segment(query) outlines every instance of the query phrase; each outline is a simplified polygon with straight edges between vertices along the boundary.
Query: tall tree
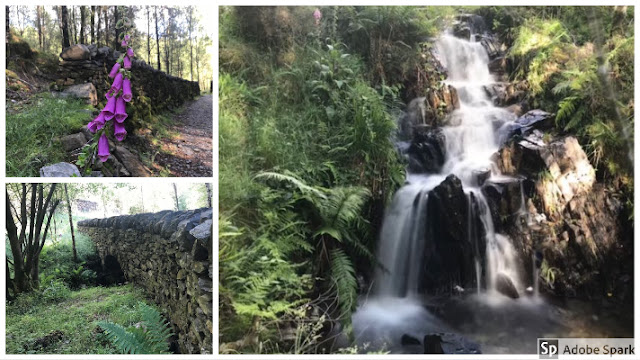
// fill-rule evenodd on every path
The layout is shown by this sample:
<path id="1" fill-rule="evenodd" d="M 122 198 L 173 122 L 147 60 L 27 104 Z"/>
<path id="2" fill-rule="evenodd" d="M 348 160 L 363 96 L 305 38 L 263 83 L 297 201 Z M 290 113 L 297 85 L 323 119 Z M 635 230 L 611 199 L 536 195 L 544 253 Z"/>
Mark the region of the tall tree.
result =
<path id="1" fill-rule="evenodd" d="M 68 13 L 67 7 L 62 5 L 61 10 L 61 15 L 62 37 L 62 45 L 63 49 L 68 47 L 70 46 L 69 37 Z"/>
<path id="2" fill-rule="evenodd" d="M 146 5 L 147 17 L 147 60 L 149 65 L 151 65 L 151 54 L 150 35 L 150 6 Z"/>
<path id="3" fill-rule="evenodd" d="M 64 190 L 67 208 L 68 215 L 71 234 L 72 240 L 73 258 L 76 263 L 77 261 L 77 256 L 76 245 L 72 215 L 72 206 L 69 195 L 68 188 L 67 184 L 65 182 L 64 186 Z"/>
<path id="4" fill-rule="evenodd" d="M 180 210 L 179 200 L 177 188 L 177 184 L 176 183 L 172 183 L 174 191 L 175 202 L 176 206 L 176 210 Z"/>
<path id="5" fill-rule="evenodd" d="M 79 41 L 81 44 L 85 44 L 85 30 L 86 16 L 86 12 L 85 10 L 86 6 L 80 6 L 80 30 Z"/>
<path id="6" fill-rule="evenodd" d="M 100 36 L 101 20 L 101 16 L 102 10 L 101 12 L 102 7 L 100 6 L 98 6 L 96 10 L 97 10 L 97 17 L 98 19 L 96 31 L 96 38 L 95 42 L 98 47 L 100 47 Z"/>
<path id="7" fill-rule="evenodd" d="M 38 44 L 40 48 L 40 50 L 43 50 L 42 33 L 42 29 L 41 12 L 40 10 L 41 6 L 36 6 L 36 28 L 38 35 Z"/>
<path id="8" fill-rule="evenodd" d="M 193 31 L 194 13 L 194 7 L 189 5 L 188 10 L 188 28 L 189 36 L 190 58 L 190 73 L 191 81 L 195 80 L 194 79 L 193 68 L 193 46 L 192 35 Z"/>
<path id="9" fill-rule="evenodd" d="M 207 195 L 208 206 L 211 208 L 212 208 L 212 196 L 213 198 L 212 191 L 212 184 L 210 183 L 205 183 Z"/>
<path id="10" fill-rule="evenodd" d="M 114 20 L 113 25 L 115 33 L 113 49 L 118 49 L 119 43 L 120 27 L 119 29 L 120 13 L 119 8 L 118 6 L 114 6 Z"/>
<path id="11" fill-rule="evenodd" d="M 72 38 L 74 42 L 74 44 L 77 44 L 78 42 L 78 34 L 76 20 L 76 7 L 74 6 L 72 6 L 72 18 L 71 16 L 72 22 L 72 28 L 71 26 L 72 34 Z"/>
<path id="12" fill-rule="evenodd" d="M 8 46 L 10 36 L 10 7 L 6 5 L 5 9 L 6 23 L 5 21 L 6 33 L 5 41 Z M 4 47 L 8 50 L 9 50 L 9 46 Z M 8 53 L 7 52 L 7 56 L 9 56 L 12 54 Z"/>
<path id="13" fill-rule="evenodd" d="M 47 184 L 18 184 L 18 188 L 14 192 L 19 204 L 19 211 L 15 210 L 7 187 L 6 192 L 6 229 L 13 259 L 12 263 L 14 276 L 11 280 L 14 294 L 27 292 L 39 287 L 39 257 L 45 243 L 51 220 L 60 200 L 53 198 L 57 184 L 51 184 L 47 189 Z"/>
<path id="14" fill-rule="evenodd" d="M 103 9 L 104 25 L 105 23 L 104 30 L 105 28 L 104 33 L 105 37 L 104 38 L 106 47 L 107 46 L 109 46 L 109 32 L 110 30 L 109 25 L 109 21 L 108 6 L 104 6 Z"/>
<path id="15" fill-rule="evenodd" d="M 96 43 L 95 32 L 95 6 L 91 6 L 90 11 L 91 9 L 90 19 L 91 43 Z"/>
<path id="16" fill-rule="evenodd" d="M 157 57 L 157 67 L 159 71 L 161 71 L 161 67 L 160 48 L 159 36 L 158 17 L 158 6 L 155 6 L 154 8 L 155 24 L 155 28 Z"/>

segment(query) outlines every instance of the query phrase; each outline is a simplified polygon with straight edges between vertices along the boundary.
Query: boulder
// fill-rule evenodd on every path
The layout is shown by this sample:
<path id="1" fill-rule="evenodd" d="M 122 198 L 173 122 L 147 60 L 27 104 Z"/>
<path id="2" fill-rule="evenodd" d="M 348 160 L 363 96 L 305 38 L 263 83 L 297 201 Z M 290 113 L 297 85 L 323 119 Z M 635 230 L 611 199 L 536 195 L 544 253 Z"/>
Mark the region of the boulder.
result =
<path id="1" fill-rule="evenodd" d="M 422 127 L 417 127 L 414 131 L 414 137 L 407 151 L 409 162 L 408 168 L 411 173 L 435 173 L 439 172 L 445 160 L 445 154 L 446 150 L 445 143 L 445 137 L 441 128 Z"/>
<path id="2" fill-rule="evenodd" d="M 77 149 L 82 148 L 87 142 L 85 135 L 81 132 L 69 135 L 60 138 L 59 140 L 63 148 L 66 152 L 70 152 Z"/>
<path id="3" fill-rule="evenodd" d="M 500 293 L 504 295 L 513 299 L 519 298 L 520 296 L 512 281 L 510 277 L 502 273 L 498 273 L 496 279 L 496 290 Z"/>
<path id="4" fill-rule="evenodd" d="M 88 47 L 84 45 L 80 44 L 76 44 L 64 49 L 59 56 L 64 60 L 71 61 L 85 60 L 90 59 L 91 53 Z"/>
<path id="5" fill-rule="evenodd" d="M 151 172 L 144 166 L 140 160 L 125 147 L 116 145 L 115 147 L 115 151 L 113 154 L 126 169 L 133 177 L 147 177 L 151 176 Z"/>
<path id="6" fill-rule="evenodd" d="M 424 348 L 424 354 L 481 354 L 481 350 L 478 344 L 467 339 L 460 335 L 451 333 L 434 333 L 425 335 L 423 340 Z"/>
<path id="7" fill-rule="evenodd" d="M 43 177 L 81 177 L 80 171 L 74 164 L 63 162 L 58 163 L 40 168 L 40 176 Z"/>
<path id="8" fill-rule="evenodd" d="M 477 202 L 473 196 L 467 196 L 463 190 L 461 182 L 455 175 L 449 175 L 444 181 L 433 189 L 428 195 L 426 217 L 426 230 L 419 290 L 424 293 L 433 294 L 451 293 L 456 284 L 465 288 L 473 288 L 477 287 L 475 273 L 474 260 L 476 255 L 483 257 L 481 250 L 485 248 L 484 237 L 484 230 L 477 214 Z M 470 227 L 471 222 L 474 226 Z"/>
<path id="9" fill-rule="evenodd" d="M 96 88 L 92 83 L 86 83 L 82 84 L 73 85 L 64 90 L 62 93 L 63 96 L 72 96 L 81 99 L 85 100 L 88 104 L 93 106 L 97 106 L 98 102 Z"/>

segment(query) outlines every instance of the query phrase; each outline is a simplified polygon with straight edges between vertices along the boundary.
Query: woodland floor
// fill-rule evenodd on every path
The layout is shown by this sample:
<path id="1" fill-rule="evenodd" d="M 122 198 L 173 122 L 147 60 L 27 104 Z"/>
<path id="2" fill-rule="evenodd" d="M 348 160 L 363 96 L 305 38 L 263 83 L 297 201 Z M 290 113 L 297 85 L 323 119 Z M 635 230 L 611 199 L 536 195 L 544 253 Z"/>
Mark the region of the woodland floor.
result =
<path id="1" fill-rule="evenodd" d="M 174 116 L 174 125 L 169 129 L 178 135 L 163 139 L 159 145 L 162 150 L 155 159 L 158 164 L 168 169 L 171 176 L 186 177 L 212 177 L 212 138 L 213 134 L 212 95 L 208 94 L 201 97 L 194 101 L 184 105 L 184 111 Z"/>
<path id="2" fill-rule="evenodd" d="M 118 353 L 117 349 L 112 345 L 96 322 L 102 320 L 118 323 L 126 327 L 141 321 L 137 308 L 138 302 L 145 301 L 143 294 L 131 285 L 96 287 L 72 291 L 61 299 L 47 301 L 44 296 L 36 294 L 26 294 L 7 304 L 6 319 L 6 349 L 9 354 L 108 354 Z"/>

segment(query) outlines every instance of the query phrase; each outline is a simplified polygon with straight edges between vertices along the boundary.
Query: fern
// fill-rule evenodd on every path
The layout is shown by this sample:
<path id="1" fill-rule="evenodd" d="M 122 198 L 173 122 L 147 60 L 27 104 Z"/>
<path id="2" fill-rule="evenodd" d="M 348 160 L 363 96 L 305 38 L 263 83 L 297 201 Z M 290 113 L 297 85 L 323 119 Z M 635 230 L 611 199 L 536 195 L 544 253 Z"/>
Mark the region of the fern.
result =
<path id="1" fill-rule="evenodd" d="M 356 304 L 356 295 L 357 283 L 355 275 L 355 271 L 352 262 L 342 249 L 335 249 L 331 251 L 331 278 L 336 284 L 338 299 L 340 305 L 342 318 L 348 319 Z"/>
<path id="2" fill-rule="evenodd" d="M 104 330 L 107 337 L 115 347 L 124 353 L 137 354 L 169 354 L 167 340 L 173 335 L 169 324 L 156 309 L 144 303 L 140 302 L 138 306 L 142 316 L 142 321 L 146 330 L 131 328 L 128 329 L 118 324 L 106 321 L 100 321 L 96 323 Z"/>

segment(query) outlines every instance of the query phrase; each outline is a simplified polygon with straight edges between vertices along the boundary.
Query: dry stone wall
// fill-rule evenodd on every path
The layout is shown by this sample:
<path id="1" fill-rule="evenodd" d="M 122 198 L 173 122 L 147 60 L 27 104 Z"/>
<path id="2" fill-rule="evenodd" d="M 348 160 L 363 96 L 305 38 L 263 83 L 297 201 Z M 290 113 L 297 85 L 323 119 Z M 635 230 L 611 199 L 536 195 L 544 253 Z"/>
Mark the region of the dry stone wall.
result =
<path id="1" fill-rule="evenodd" d="M 213 272 L 212 249 L 212 209 L 201 209 L 188 211 L 165 211 L 154 213 L 120 216 L 101 219 L 84 220 L 78 223 L 79 229 L 91 237 L 105 267 L 105 259 L 115 257 L 120 265 L 126 279 L 143 288 L 146 292 L 165 312 L 173 326 L 178 338 L 178 344 L 182 353 L 212 353 L 212 308 L 212 282 Z"/>

